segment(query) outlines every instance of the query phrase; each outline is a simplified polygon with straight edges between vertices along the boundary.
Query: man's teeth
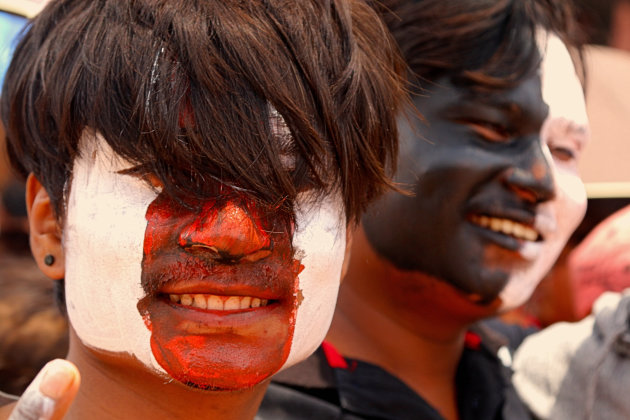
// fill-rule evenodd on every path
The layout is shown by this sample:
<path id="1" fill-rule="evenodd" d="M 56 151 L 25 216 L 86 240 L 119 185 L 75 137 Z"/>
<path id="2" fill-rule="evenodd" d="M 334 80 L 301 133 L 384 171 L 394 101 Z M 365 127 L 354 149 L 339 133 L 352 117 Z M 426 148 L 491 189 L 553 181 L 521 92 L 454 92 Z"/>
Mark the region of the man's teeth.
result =
<path id="1" fill-rule="evenodd" d="M 539 235 L 538 235 L 537 231 L 527 226 L 509 219 L 491 217 L 480 215 L 474 215 L 470 218 L 472 222 L 482 227 L 498 232 L 513 236 L 519 239 L 523 239 L 529 241 L 536 241 Z"/>
<path id="2" fill-rule="evenodd" d="M 225 311 L 260 307 L 268 305 L 268 300 L 247 296 L 224 296 L 205 294 L 169 294 L 170 302 L 178 303 L 185 306 L 190 306 L 202 309 L 217 310 L 225 310 Z"/>

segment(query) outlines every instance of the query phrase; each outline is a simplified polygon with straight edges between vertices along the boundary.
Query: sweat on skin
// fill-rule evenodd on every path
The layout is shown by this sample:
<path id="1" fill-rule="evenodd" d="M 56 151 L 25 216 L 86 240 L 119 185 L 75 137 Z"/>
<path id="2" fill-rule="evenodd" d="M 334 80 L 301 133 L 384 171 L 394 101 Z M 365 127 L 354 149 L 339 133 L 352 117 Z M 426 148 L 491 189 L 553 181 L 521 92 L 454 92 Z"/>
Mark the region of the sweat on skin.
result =
<path id="1" fill-rule="evenodd" d="M 120 173 L 134 166 L 115 154 L 101 136 L 89 137 L 86 133 L 81 143 L 81 155 L 75 160 L 63 236 L 66 259 L 66 299 L 69 318 L 78 336 L 85 345 L 97 351 L 130 354 L 141 363 L 162 375 L 196 387 L 219 389 L 237 389 L 254 385 L 278 371 L 307 357 L 323 339 L 331 320 L 339 284 L 345 248 L 345 215 L 339 194 L 326 196 L 322 201 L 309 200 L 308 192 L 301 193 L 296 203 L 295 233 L 290 226 L 281 233 L 266 232 L 265 218 L 256 216 L 255 205 L 243 199 L 226 199 L 220 207 L 203 206 L 194 213 L 165 200 L 158 188 L 137 177 Z M 202 231 L 213 230 L 219 238 L 226 233 L 216 219 L 226 211 L 253 230 L 240 243 L 242 256 L 266 248 L 260 238 L 270 239 L 282 257 L 270 263 L 265 253 L 253 257 L 254 261 L 240 260 L 214 266 L 208 260 L 180 250 L 177 240 L 185 227 L 198 226 Z M 151 221 L 157 223 L 152 230 L 164 232 L 167 246 L 174 250 L 165 269 L 185 265 L 180 273 L 190 273 L 198 278 L 180 279 L 170 276 L 163 294 L 151 297 L 153 309 L 139 308 L 139 302 L 148 297 L 151 286 L 142 283 L 143 273 L 165 259 L 157 259 L 148 266 L 146 251 Z M 248 307 L 230 310 L 202 309 L 198 299 L 230 301 L 230 293 L 238 297 L 239 304 L 251 297 Z M 237 372 L 233 368 L 262 350 L 281 357 L 260 357 Z M 263 292 L 265 281 L 281 283 L 278 294 Z M 251 283 L 256 263 L 269 272 L 268 279 L 258 273 L 258 280 Z M 167 209 L 170 217 L 156 218 L 155 206 Z M 179 322 L 168 324 L 169 314 L 178 315 Z M 266 305 L 252 306 L 254 299 L 268 300 Z M 206 275 L 210 286 L 204 288 L 202 274 Z M 160 276 L 154 272 L 151 281 L 160 282 Z M 179 344 L 173 345 L 172 336 L 178 336 Z M 172 352 L 162 352 L 169 344 Z"/>

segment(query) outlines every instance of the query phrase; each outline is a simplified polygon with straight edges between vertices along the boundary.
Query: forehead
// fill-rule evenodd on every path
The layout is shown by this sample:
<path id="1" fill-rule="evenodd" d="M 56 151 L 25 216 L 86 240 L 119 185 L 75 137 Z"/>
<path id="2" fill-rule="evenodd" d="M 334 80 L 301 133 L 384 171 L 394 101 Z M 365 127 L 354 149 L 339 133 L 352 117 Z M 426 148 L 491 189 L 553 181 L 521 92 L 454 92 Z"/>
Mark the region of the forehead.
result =
<path id="1" fill-rule="evenodd" d="M 111 142 L 98 132 L 94 134 L 92 129 L 85 129 L 78 143 L 78 152 L 77 159 L 81 157 L 88 157 L 94 161 L 98 150 L 100 158 L 116 162 L 112 166 L 124 176 L 126 171 L 138 167 L 147 170 L 151 168 L 150 162 L 136 156 L 129 159 L 125 158 L 115 150 L 120 141 Z M 279 153 L 280 162 L 283 169 L 292 169 L 291 165 L 296 161 L 295 141 L 283 115 L 277 111 L 275 107 L 268 103 L 266 105 L 268 127 L 271 135 L 270 141 Z M 217 182 L 221 182 L 221 177 L 216 173 L 199 173 L 203 177 L 207 176 Z M 230 161 L 230 156 L 222 155 L 219 160 Z M 203 143 L 216 142 L 216 139 L 205 139 Z M 193 172 L 198 169 L 193 164 L 191 159 L 190 166 Z M 235 155 L 239 155 L 238 146 L 234 146 Z M 268 143 L 264 147 L 269 148 L 273 146 Z"/>
<path id="2" fill-rule="evenodd" d="M 503 125 L 519 125 L 526 129 L 538 130 L 548 114 L 548 108 L 541 94 L 541 76 L 537 73 L 522 80 L 514 86 L 502 89 L 490 89 L 479 86 L 463 86 L 455 83 L 448 77 L 443 77 L 437 80 L 432 86 L 428 88 L 426 94 L 414 100 L 416 106 L 429 122 L 443 121 L 457 121 L 461 119 L 490 120 Z"/>
<path id="3" fill-rule="evenodd" d="M 515 114 L 522 114 L 527 117 L 545 117 L 548 111 L 541 95 L 541 77 L 539 71 L 520 80 L 516 85 L 502 89 L 469 88 L 463 90 L 463 99 L 476 104 L 495 107 Z"/>
<path id="4" fill-rule="evenodd" d="M 539 35 L 539 46 L 543 55 L 543 60 L 541 66 L 543 99 L 549 105 L 551 118 L 559 117 L 568 119 L 578 125 L 587 126 L 588 122 L 584 97 L 581 83 L 576 73 L 572 58 L 564 43 L 554 34 L 545 33 Z"/>

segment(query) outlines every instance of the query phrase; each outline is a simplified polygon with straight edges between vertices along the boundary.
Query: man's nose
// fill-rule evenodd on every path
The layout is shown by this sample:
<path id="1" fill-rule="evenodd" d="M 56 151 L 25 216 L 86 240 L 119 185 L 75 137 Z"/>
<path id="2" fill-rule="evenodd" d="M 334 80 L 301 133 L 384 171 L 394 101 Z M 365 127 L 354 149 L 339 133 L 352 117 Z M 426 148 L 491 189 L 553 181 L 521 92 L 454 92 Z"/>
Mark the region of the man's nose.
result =
<path id="1" fill-rule="evenodd" d="M 190 252 L 198 252 L 225 263 L 235 263 L 241 261 L 255 262 L 266 257 L 271 254 L 272 242 L 268 233 L 263 230 L 262 221 L 255 205 L 249 206 L 245 203 L 232 200 L 221 206 L 211 204 L 205 205 L 193 221 L 184 227 L 179 236 L 179 245 L 183 247 Z"/>
<path id="2" fill-rule="evenodd" d="M 541 146 L 540 142 L 534 142 L 529 149 L 519 156 L 515 156 L 513 166 L 506 171 L 505 181 L 509 188 L 526 201 L 533 203 L 538 203 L 548 201 L 554 198 L 556 193 L 553 170 L 551 166 L 553 164 L 549 155 L 545 153 L 546 146 Z"/>

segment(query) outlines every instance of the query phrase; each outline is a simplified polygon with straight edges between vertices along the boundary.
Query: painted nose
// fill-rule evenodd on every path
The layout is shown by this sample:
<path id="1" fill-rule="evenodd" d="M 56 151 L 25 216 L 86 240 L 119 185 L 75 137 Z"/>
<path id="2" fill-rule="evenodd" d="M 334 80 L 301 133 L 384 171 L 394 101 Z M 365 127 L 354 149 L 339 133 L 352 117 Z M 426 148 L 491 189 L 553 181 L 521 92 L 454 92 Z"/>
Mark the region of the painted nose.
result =
<path id="1" fill-rule="evenodd" d="M 229 201 L 220 207 L 211 203 L 204 206 L 198 216 L 181 231 L 178 244 L 190 252 L 197 252 L 224 263 L 248 262 L 254 262 L 265 258 L 271 254 L 272 242 L 268 233 L 264 231 L 262 227 L 261 218 L 257 215 L 255 206 L 251 206 L 253 211 L 246 204 Z"/>
<path id="2" fill-rule="evenodd" d="M 553 172 L 550 162 L 539 143 L 537 142 L 527 153 L 516 158 L 517 163 L 509 169 L 506 175 L 506 182 L 509 188 L 525 200 L 532 203 L 538 203 L 548 201 L 554 198 L 556 193 Z"/>

